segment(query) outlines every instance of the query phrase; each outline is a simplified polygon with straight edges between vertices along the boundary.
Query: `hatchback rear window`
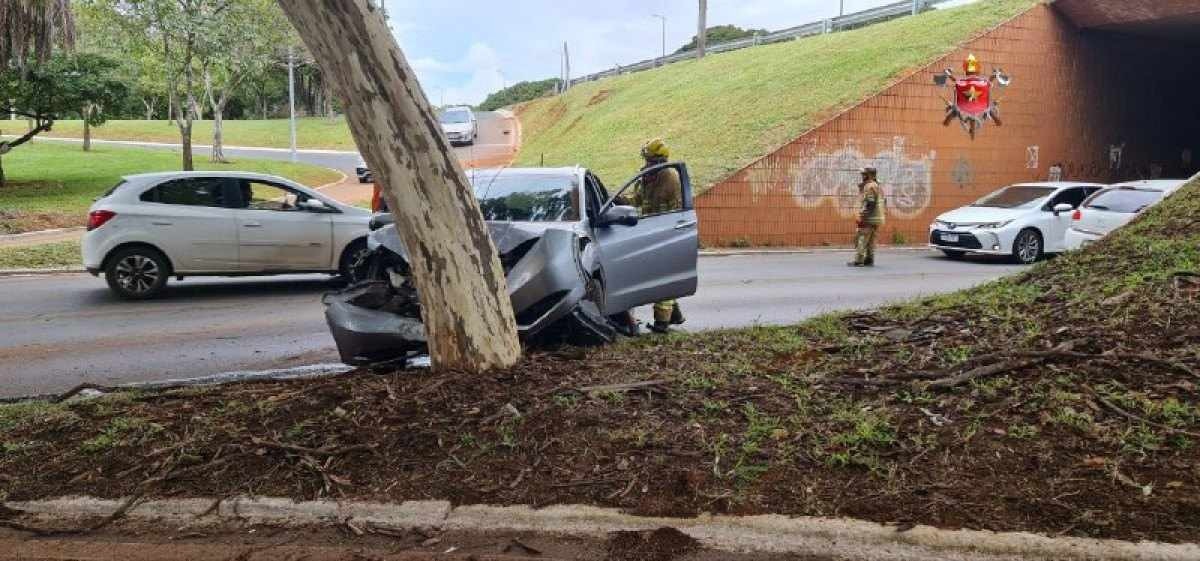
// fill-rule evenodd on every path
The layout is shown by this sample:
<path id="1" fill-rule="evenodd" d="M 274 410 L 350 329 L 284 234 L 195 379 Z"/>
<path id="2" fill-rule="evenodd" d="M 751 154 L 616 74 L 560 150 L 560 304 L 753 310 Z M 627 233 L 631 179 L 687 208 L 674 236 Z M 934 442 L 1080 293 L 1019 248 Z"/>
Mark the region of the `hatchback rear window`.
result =
<path id="1" fill-rule="evenodd" d="M 1130 214 L 1138 212 L 1158 202 L 1163 196 L 1163 191 L 1118 188 L 1101 192 L 1085 203 L 1084 208 Z"/>

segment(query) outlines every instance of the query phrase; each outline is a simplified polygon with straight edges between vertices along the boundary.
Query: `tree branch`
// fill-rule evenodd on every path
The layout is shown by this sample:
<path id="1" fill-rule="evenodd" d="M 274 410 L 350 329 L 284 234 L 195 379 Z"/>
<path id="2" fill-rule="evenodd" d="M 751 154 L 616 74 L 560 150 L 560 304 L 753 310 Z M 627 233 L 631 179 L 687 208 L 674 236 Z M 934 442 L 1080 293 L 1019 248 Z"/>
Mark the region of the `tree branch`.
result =
<path id="1" fill-rule="evenodd" d="M 53 124 L 53 120 L 46 120 L 38 119 L 35 126 L 23 135 L 12 141 L 6 142 L 0 142 L 0 156 L 10 151 L 14 148 L 28 142 L 34 137 L 42 132 L 49 131 Z"/>

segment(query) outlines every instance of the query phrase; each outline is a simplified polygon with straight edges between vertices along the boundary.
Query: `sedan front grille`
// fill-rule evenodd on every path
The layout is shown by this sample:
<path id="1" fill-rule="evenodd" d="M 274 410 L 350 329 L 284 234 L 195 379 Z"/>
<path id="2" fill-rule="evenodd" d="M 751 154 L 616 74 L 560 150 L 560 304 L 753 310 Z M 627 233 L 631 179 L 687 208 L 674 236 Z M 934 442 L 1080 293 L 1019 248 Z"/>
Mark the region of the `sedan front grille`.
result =
<path id="1" fill-rule="evenodd" d="M 929 243 L 941 247 L 953 247 L 967 249 L 982 249 L 982 245 L 975 235 L 968 233 L 944 232 L 941 230 L 934 230 L 931 234 Z M 959 239 L 955 242 L 950 242 L 942 239 L 942 233 L 957 235 Z"/>

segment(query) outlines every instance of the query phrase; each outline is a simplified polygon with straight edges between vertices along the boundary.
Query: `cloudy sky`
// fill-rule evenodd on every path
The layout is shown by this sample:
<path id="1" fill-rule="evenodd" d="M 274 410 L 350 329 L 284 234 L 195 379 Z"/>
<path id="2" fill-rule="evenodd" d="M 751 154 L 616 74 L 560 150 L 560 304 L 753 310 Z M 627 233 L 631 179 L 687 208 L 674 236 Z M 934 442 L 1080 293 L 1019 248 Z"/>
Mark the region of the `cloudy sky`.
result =
<path id="1" fill-rule="evenodd" d="M 468 0 L 446 1 L 420 0 L 386 0 L 393 29 L 433 103 L 479 103 L 491 92 L 518 81 L 557 77 L 562 41 L 569 42 L 573 77 L 658 56 L 661 51 L 661 22 L 651 14 L 664 14 L 667 18 L 667 49 L 670 53 L 691 39 L 696 30 L 697 0 Z M 709 26 L 727 24 L 773 30 L 794 26 L 837 15 L 840 0 L 709 0 Z M 894 0 L 844 0 L 846 13 L 889 3 Z"/>

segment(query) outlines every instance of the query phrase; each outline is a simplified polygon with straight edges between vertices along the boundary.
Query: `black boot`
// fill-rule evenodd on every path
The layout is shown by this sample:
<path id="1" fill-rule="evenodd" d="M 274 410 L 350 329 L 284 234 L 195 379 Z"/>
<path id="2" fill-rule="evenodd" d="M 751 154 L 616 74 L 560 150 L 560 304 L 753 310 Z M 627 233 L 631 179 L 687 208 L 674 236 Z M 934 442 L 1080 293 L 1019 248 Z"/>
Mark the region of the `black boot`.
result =
<path id="1" fill-rule="evenodd" d="M 678 304 L 675 304 L 673 307 L 671 316 L 669 321 L 670 325 L 681 325 L 685 323 L 685 319 Z"/>

